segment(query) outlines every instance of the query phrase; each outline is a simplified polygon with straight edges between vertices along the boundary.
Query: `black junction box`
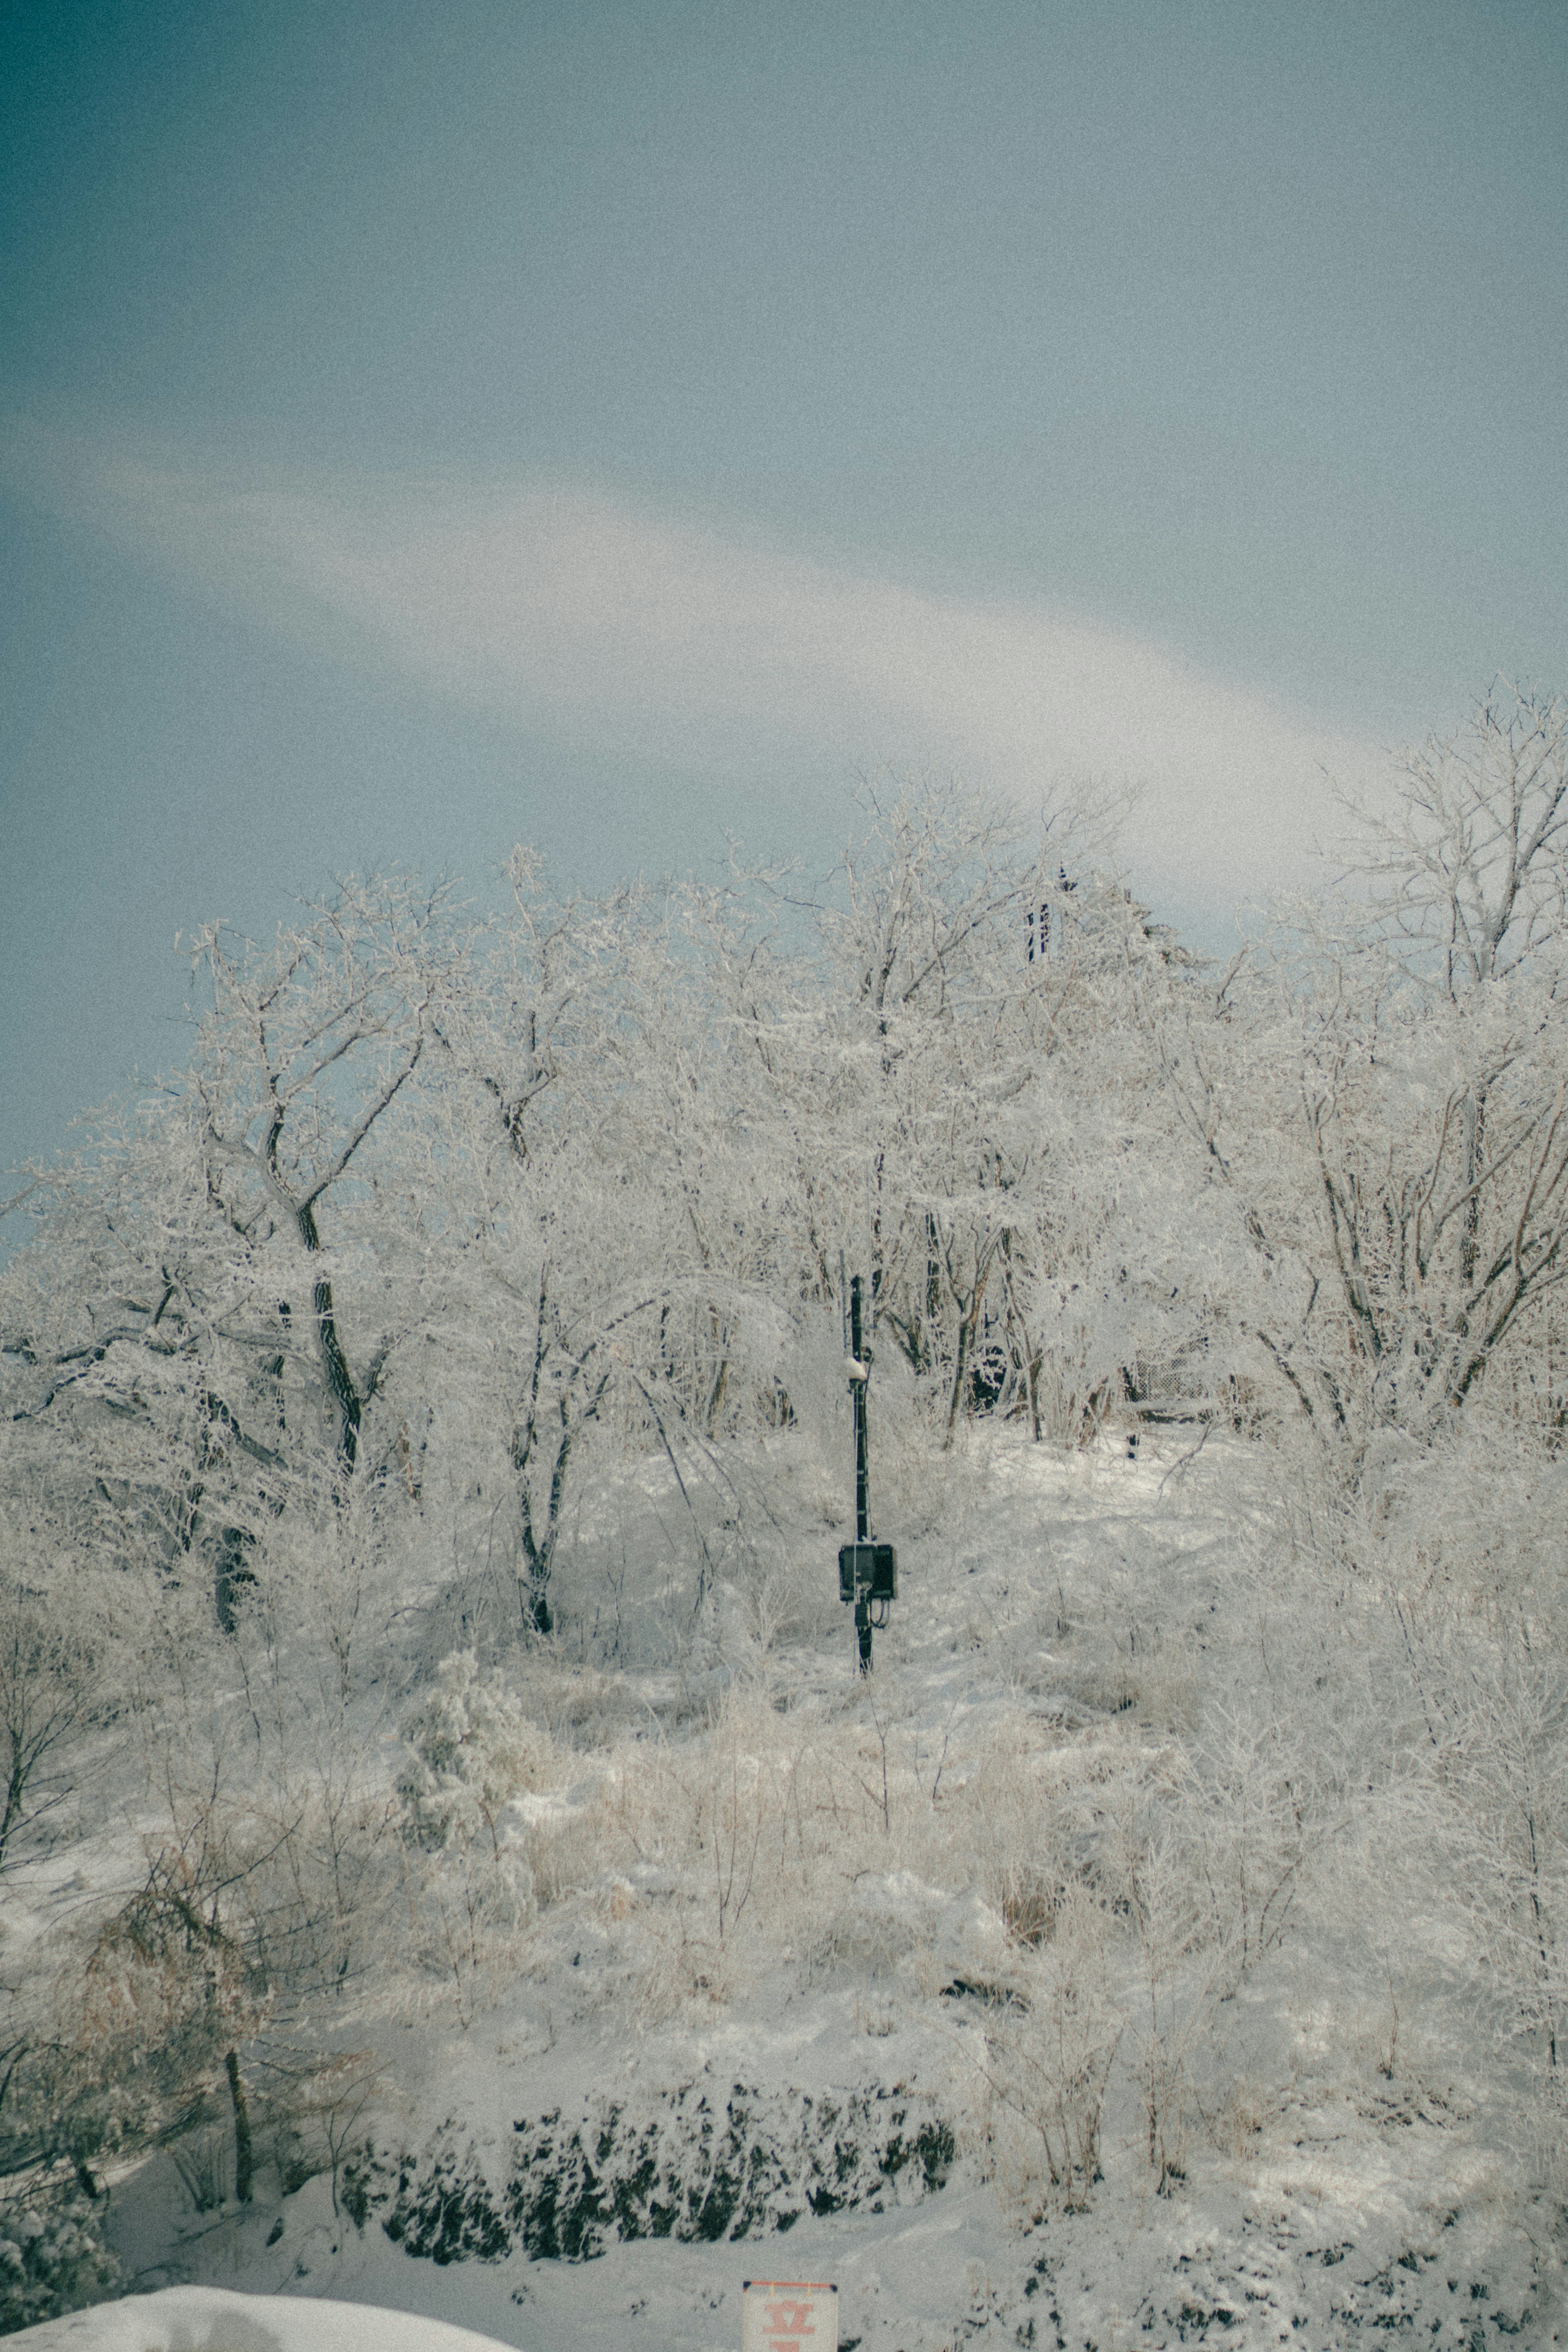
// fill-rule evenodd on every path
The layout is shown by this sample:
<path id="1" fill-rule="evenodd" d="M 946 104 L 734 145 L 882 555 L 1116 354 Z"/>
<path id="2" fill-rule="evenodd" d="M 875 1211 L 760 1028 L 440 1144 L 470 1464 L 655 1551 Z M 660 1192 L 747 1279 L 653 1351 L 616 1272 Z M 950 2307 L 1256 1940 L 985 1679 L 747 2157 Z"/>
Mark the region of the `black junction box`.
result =
<path id="1" fill-rule="evenodd" d="M 839 1555 L 841 1600 L 846 1603 L 864 1597 L 875 1601 L 892 1601 L 897 1598 L 897 1570 L 895 1547 L 890 1543 L 859 1542 L 841 1546 Z"/>

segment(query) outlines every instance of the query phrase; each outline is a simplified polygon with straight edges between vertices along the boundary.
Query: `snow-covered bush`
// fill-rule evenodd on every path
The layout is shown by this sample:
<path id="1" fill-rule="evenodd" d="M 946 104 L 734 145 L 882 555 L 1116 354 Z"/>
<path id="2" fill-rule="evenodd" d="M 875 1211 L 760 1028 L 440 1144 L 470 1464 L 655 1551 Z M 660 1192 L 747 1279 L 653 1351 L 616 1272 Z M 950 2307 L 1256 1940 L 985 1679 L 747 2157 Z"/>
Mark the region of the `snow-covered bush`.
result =
<path id="1" fill-rule="evenodd" d="M 443 1660 L 433 1688 L 409 1716 L 398 1792 L 406 1838 L 428 1857 L 423 1878 L 428 1929 L 425 1965 L 451 1979 L 464 2022 L 496 1970 L 507 1967 L 516 1937 L 551 1888 L 541 1864 L 545 1843 L 521 1803 L 558 1776 L 553 1746 L 499 1670 L 480 1671 L 474 1651 L 462 1651 Z"/>
<path id="2" fill-rule="evenodd" d="M 1062 1890 L 1050 1916 L 1050 1927 L 989 1992 L 986 2022 L 976 2030 L 979 2095 L 970 2107 L 970 2130 L 1006 2206 L 1031 2219 L 1054 2207 L 1083 2210 L 1099 2178 L 1102 2117 L 1108 2078 L 1125 2024 L 1111 1986 L 1109 1922 L 1104 1900 L 1080 1885 Z"/>
<path id="3" fill-rule="evenodd" d="M 104 1633 L 94 1628 L 89 1607 L 62 1611 L 57 1591 L 64 1578 L 28 1574 L 27 1560 L 40 1548 L 19 1510 L 0 1520 L 0 1872 L 13 1857 L 25 1831 L 33 1830 L 63 1802 L 70 1780 L 59 1766 L 89 1714 L 102 1679 Z"/>
<path id="4" fill-rule="evenodd" d="M 437 1669 L 434 1687 L 412 1712 L 404 1727 L 405 1759 L 397 1785 L 411 1831 L 420 1844 L 459 1853 L 486 1843 L 494 1854 L 501 1849 L 503 1809 L 519 1793 L 540 1790 L 557 1775 L 549 1734 L 527 1716 L 521 1700 L 500 1670 L 481 1672 L 474 1651 L 449 1654 Z"/>
<path id="5" fill-rule="evenodd" d="M 1239 1985 L 1250 1968 L 1283 1940 L 1310 1853 L 1323 1835 L 1313 1765 L 1304 1733 L 1297 1724 L 1245 1703 L 1218 1707 L 1197 1755 L 1188 1762 L 1179 1835 L 1186 1869 L 1200 1892 L 1205 1941 L 1222 1949 L 1231 1985 Z"/>
<path id="6" fill-rule="evenodd" d="M 16 2199 L 0 2201 L 0 2334 L 11 2333 L 102 2300 L 114 2293 L 121 2276 L 119 2261 L 102 2243 L 99 2212 L 93 2204 L 78 2193 L 32 2190 Z"/>

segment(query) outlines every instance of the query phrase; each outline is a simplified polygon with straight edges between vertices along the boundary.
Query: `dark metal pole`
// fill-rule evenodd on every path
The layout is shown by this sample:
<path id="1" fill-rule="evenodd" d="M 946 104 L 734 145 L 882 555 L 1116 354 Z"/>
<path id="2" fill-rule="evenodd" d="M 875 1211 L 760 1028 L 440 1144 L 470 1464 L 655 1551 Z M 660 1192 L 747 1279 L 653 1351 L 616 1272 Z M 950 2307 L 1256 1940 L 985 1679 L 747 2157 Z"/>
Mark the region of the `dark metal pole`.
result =
<path id="1" fill-rule="evenodd" d="M 866 1381 L 858 1377 L 852 1383 L 852 1412 L 855 1456 L 856 1538 L 859 1543 L 870 1540 L 869 1479 L 867 1442 Z M 851 1342 L 852 1354 L 858 1365 L 862 1360 L 862 1279 L 856 1275 L 851 1283 Z"/>
<path id="2" fill-rule="evenodd" d="M 870 1541 L 869 1475 L 867 1438 L 867 1386 L 862 1349 L 862 1280 L 857 1274 L 851 1282 L 851 1348 L 860 1375 L 852 1381 L 852 1414 L 855 1458 L 856 1542 L 861 1545 Z M 869 1672 L 872 1661 L 873 1635 L 870 1597 L 864 1592 L 856 1597 L 854 1615 L 861 1673 Z"/>

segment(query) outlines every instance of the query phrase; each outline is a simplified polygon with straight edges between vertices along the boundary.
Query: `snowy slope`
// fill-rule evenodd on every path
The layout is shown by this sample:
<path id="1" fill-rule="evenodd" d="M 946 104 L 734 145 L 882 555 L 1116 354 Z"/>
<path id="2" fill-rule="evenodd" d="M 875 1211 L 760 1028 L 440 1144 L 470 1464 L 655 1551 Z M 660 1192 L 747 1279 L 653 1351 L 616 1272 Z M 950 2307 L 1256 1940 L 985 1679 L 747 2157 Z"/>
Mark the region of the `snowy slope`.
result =
<path id="1" fill-rule="evenodd" d="M 1116 2018 L 1094 2180 L 1052 2197 L 1006 2092 L 1068 1928 L 1029 1919 L 1030 1887 L 1005 1877 L 1009 1844 L 1054 1805 L 1084 1886 L 1110 1870 L 1117 1788 L 1176 1789 L 1186 1756 L 1220 1768 L 1260 1689 L 1328 1634 L 1288 1562 L 1270 1563 L 1269 1461 L 1221 1438 L 1065 1460 L 1009 1441 L 957 1467 L 912 1538 L 883 1509 L 901 1544 L 902 1597 L 869 1686 L 852 1677 L 847 1630 L 826 1604 L 758 1648 L 720 1643 L 712 1706 L 664 1711 L 659 1739 L 582 1746 L 546 1807 L 562 1840 L 580 1823 L 579 1866 L 488 1998 L 440 2000 L 379 2031 L 382 2088 L 341 2168 L 289 2194 L 265 2170 L 253 2205 L 197 2213 L 165 2155 L 115 2186 L 110 2233 L 131 2282 L 156 2290 L 177 2279 L 271 2301 L 258 2307 L 163 2295 L 51 2324 L 19 2341 L 153 2352 L 289 2352 L 413 2343 L 398 2314 L 550 2352 L 738 2352 L 741 2282 L 754 2273 L 837 2281 L 841 2343 L 871 2352 L 949 2352 L 974 2340 L 1106 2352 L 1116 2347 L 1557 2343 L 1564 2322 L 1553 2215 L 1521 2192 L 1520 2111 L 1459 1969 L 1442 1887 L 1414 1864 L 1390 1874 L 1375 1811 L 1329 1790 L 1255 1958 L 1222 1984 L 1178 1956 L 1151 1990 L 1125 1916 L 1106 1907 L 1103 2000 Z M 1322 1682 L 1323 1756 L 1369 1699 L 1350 1685 L 1363 1628 Z M 601 1711 L 657 1716 L 663 1686 L 654 1673 L 622 1675 Z M 1151 2166 L 1147 2083 L 1153 2064 L 1169 2070 L 1166 2164 Z M 836 1806 L 841 1841 L 803 1877 L 796 1857 Z M 823 1528 L 797 1538 L 826 1588 L 835 1537 Z M 683 1803 L 696 1807 L 682 1846 L 670 1825 Z"/>

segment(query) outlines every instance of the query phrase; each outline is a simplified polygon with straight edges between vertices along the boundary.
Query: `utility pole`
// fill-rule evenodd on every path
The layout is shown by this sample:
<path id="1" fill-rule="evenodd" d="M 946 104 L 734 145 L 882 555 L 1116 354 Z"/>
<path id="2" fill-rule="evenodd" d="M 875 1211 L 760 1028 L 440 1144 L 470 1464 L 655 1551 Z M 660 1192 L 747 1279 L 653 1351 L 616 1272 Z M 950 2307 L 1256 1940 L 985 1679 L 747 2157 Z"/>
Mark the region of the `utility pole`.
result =
<path id="1" fill-rule="evenodd" d="M 870 1543 L 869 1473 L 867 1418 L 869 1363 L 862 1352 L 862 1278 L 854 1276 L 851 1288 L 851 1346 L 852 1369 L 850 1381 L 855 1469 L 856 1549 Z M 862 1590 L 858 1574 L 854 1615 L 861 1674 L 869 1672 L 872 1659 L 873 1635 L 869 1583 Z"/>
<path id="2" fill-rule="evenodd" d="M 850 1283 L 848 1378 L 851 1394 L 854 1454 L 855 1506 L 855 1542 L 840 1548 L 839 1559 L 841 1600 L 852 1604 L 859 1674 L 868 1674 L 872 1665 L 873 1627 L 885 1628 L 897 1590 L 896 1556 L 894 1545 L 873 1542 L 871 1530 L 867 1415 L 870 1355 L 862 1341 L 862 1281 L 857 1274 Z"/>
<path id="3" fill-rule="evenodd" d="M 869 1362 L 862 1352 L 862 1280 L 858 1275 L 852 1280 L 851 1293 L 851 1344 L 852 1363 L 860 1370 L 852 1372 L 850 1382 L 852 1410 L 855 1470 L 856 1512 L 856 1541 L 863 1543 L 870 1539 L 869 1475 L 867 1439 L 867 1392 L 869 1382 Z"/>

